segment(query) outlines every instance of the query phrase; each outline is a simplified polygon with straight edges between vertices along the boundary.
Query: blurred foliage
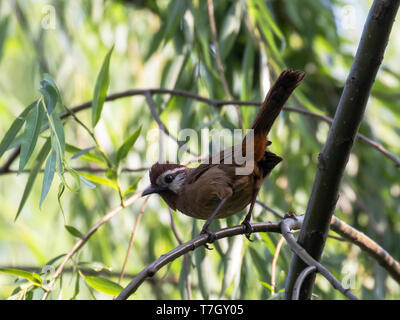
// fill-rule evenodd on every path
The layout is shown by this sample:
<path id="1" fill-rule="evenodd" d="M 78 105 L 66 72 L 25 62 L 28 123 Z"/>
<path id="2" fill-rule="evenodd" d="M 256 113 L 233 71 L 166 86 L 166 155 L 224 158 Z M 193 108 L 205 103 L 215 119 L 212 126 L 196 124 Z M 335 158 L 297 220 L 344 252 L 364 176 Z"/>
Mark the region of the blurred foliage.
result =
<path id="1" fill-rule="evenodd" d="M 113 93 L 129 89 L 158 87 L 185 90 L 216 99 L 227 99 L 217 67 L 206 1 L 123 1 L 97 0 L 17 1 L 0 1 L 0 136 L 2 140 L 13 121 L 34 101 L 43 98 L 50 116 L 43 120 L 44 125 L 59 113 L 80 103 L 94 99 L 98 107 L 75 114 L 89 130 L 70 117 L 59 125 L 38 135 L 42 115 L 32 113 L 29 118 L 36 119 L 36 127 L 21 129 L 20 144 L 28 136 L 37 137 L 37 146 L 24 143 L 26 167 L 38 174 L 23 208 L 18 209 L 32 173 L 0 175 L 0 298 L 40 299 L 53 268 L 73 246 L 78 237 L 119 204 L 125 194 L 148 185 L 147 171 L 126 173 L 122 168 L 147 168 L 154 162 L 158 145 L 153 133 L 157 127 L 143 96 L 120 99 L 102 104 L 105 92 Z M 214 4 L 220 54 L 229 88 L 235 99 L 262 101 L 270 83 L 286 67 L 307 71 L 308 76 L 288 104 L 333 117 L 371 1 L 279 0 L 256 0 L 240 1 L 218 0 Z M 166 205 L 155 195 L 150 200 L 139 225 L 127 265 L 125 279 L 118 285 L 118 279 L 128 247 L 129 240 L 142 200 L 125 210 L 99 229 L 71 260 L 49 297 L 55 299 L 109 299 L 147 264 L 177 246 Z M 201 248 L 190 254 L 190 278 L 193 298 L 280 299 L 291 257 L 291 250 L 284 243 L 276 265 L 275 288 L 271 287 L 271 264 L 280 236 L 273 234 L 253 235 L 258 240 L 251 243 L 241 237 L 219 240 L 212 252 Z M 357 140 L 347 167 L 336 212 L 337 216 L 377 241 L 396 258 L 400 258 L 400 174 L 393 162 L 363 142 Z M 313 118 L 284 111 L 271 132 L 272 150 L 285 159 L 264 183 L 259 199 L 282 212 L 290 210 L 302 215 L 306 208 L 314 177 L 318 155 L 328 134 L 329 126 Z M 400 67 L 397 61 L 400 50 L 400 28 L 398 22 L 394 28 L 384 61 L 375 83 L 360 132 L 380 143 L 394 154 L 400 155 Z M 400 299 L 400 287 L 378 264 L 352 244 L 328 238 L 322 262 L 339 279 L 351 285 L 355 294 L 365 299 Z M 182 129 L 191 128 L 200 133 L 202 129 L 238 128 L 238 120 L 233 105 L 218 109 L 201 102 L 178 96 L 155 95 L 155 101 L 162 120 L 174 135 Z M 180 258 L 161 270 L 154 281 L 146 281 L 134 295 L 134 299 L 187 299 L 184 259 Z M 202 222 L 174 212 L 174 219 L 179 236 L 185 241 L 197 234 Z M 51 156 L 45 181 L 55 181 L 43 197 L 41 168 L 50 149 L 46 144 L 49 137 L 64 146 L 60 154 Z M 344 299 L 324 278 L 317 277 L 315 299 Z M 256 108 L 244 106 L 240 109 L 247 129 L 255 114 Z M 237 224 L 243 219 L 244 213 L 213 224 L 213 228 Z M 254 221 L 275 220 L 274 216 L 256 207 Z M 105 173 L 78 171 L 82 178 L 74 174 L 73 167 L 103 168 Z M 55 85 L 59 91 L 53 111 L 47 108 Z M 189 140 L 190 149 L 200 153 L 201 142 Z M 70 173 L 64 178 L 63 172 L 53 177 L 48 173 L 56 167 Z M 166 145 L 173 156 L 177 152 L 176 143 L 168 140 Z M 78 192 L 64 190 L 65 186 L 83 184 Z M 8 150 L 1 156 L 3 165 L 14 150 Z M 24 165 L 14 161 L 11 170 L 23 169 Z M 64 132 L 65 140 L 62 144 L 60 129 Z"/>

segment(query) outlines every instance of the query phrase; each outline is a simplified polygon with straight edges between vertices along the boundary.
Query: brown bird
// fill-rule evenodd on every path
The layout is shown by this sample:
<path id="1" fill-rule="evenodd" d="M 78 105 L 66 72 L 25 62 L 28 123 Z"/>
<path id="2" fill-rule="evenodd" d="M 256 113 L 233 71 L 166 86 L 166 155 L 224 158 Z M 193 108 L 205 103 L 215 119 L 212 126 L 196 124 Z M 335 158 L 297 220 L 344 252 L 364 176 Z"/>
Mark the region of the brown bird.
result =
<path id="1" fill-rule="evenodd" d="M 268 133 L 287 100 L 293 91 L 305 77 L 305 73 L 300 71 L 284 70 L 270 89 L 254 120 L 252 127 L 252 137 L 248 132 L 242 143 L 224 150 L 216 155 L 209 157 L 207 163 L 203 163 L 195 168 L 189 168 L 181 164 L 161 163 L 156 163 L 151 167 L 150 174 L 151 185 L 143 191 L 142 196 L 158 193 L 173 210 L 178 210 L 183 213 L 194 218 L 207 220 L 203 227 L 201 232 L 209 235 L 208 243 L 215 241 L 215 235 L 207 229 L 214 218 L 224 218 L 239 212 L 250 204 L 250 208 L 243 222 L 247 230 L 246 235 L 249 240 L 251 230 L 250 223 L 251 215 L 257 195 L 265 178 L 269 175 L 272 169 L 283 159 L 266 149 L 271 143 L 267 138 Z"/>

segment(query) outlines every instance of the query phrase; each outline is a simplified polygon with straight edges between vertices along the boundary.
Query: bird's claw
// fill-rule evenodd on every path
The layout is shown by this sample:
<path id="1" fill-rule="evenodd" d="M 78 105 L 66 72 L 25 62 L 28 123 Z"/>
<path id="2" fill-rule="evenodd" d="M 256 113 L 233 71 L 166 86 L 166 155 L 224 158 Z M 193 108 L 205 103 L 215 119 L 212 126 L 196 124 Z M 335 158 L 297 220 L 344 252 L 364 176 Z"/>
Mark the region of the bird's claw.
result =
<path id="1" fill-rule="evenodd" d="M 214 249 L 208 246 L 207 243 L 212 243 L 216 240 L 216 236 L 214 232 L 210 231 L 207 227 L 206 229 L 201 229 L 203 230 L 199 233 L 202 235 L 203 234 L 207 234 L 208 236 L 206 243 L 204 245 L 206 249 L 210 250 Z"/>
<path id="2" fill-rule="evenodd" d="M 251 237 L 252 229 L 252 228 L 249 221 L 248 220 L 244 220 L 241 224 L 245 226 L 245 232 L 246 230 L 245 234 L 246 238 L 251 242 L 255 241 L 249 237 Z"/>

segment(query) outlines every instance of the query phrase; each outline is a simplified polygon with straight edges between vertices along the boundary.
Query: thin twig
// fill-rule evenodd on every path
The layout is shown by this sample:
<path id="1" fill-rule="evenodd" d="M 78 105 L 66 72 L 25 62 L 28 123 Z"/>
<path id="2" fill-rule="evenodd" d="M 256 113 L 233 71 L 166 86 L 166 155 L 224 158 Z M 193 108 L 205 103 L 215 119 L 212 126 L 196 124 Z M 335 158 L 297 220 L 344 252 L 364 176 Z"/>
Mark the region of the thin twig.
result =
<path id="1" fill-rule="evenodd" d="M 145 92 L 145 97 L 151 113 L 154 119 L 157 123 L 158 125 L 160 130 L 161 130 L 168 136 L 175 140 L 179 147 L 181 147 L 185 144 L 176 137 L 171 134 L 168 129 L 162 121 L 156 109 L 156 106 L 154 101 L 150 92 Z M 187 145 L 186 147 L 186 152 L 192 155 L 193 156 L 198 157 L 199 155 L 191 151 Z"/>
<path id="2" fill-rule="evenodd" d="M 155 275 L 157 271 L 161 269 L 164 266 L 188 252 L 206 244 L 209 237 L 207 234 L 203 234 L 179 246 L 167 253 L 163 255 L 145 268 L 127 285 L 116 299 L 119 300 L 124 300 L 134 293 L 147 278 Z M 237 235 L 244 234 L 248 231 L 245 225 L 238 225 L 236 226 L 222 229 L 215 232 L 216 240 Z M 251 223 L 251 232 L 280 232 L 280 222 L 262 222 L 260 223 Z"/>
<path id="3" fill-rule="evenodd" d="M 57 278 L 61 275 L 66 264 L 71 258 L 87 241 L 102 225 L 108 221 L 122 210 L 127 207 L 135 203 L 137 199 L 141 197 L 142 192 L 141 191 L 131 196 L 126 200 L 124 206 L 119 206 L 113 210 L 108 213 L 88 230 L 75 244 L 72 248 L 67 254 L 55 272 L 51 281 L 49 282 L 48 287 L 53 287 Z M 50 292 L 51 291 L 46 291 L 43 296 L 41 300 L 46 300 Z"/>
<path id="4" fill-rule="evenodd" d="M 190 257 L 188 253 L 185 253 L 183 259 L 184 268 L 185 276 L 185 284 L 186 288 L 187 296 L 189 300 L 192 300 L 191 286 L 190 271 Z M 171 224 L 171 228 L 180 246 L 183 242 L 182 239 L 179 234 L 174 221 L 172 211 L 168 206 L 168 209 L 170 217 Z"/>
<path id="5" fill-rule="evenodd" d="M 262 207 L 266 210 L 272 213 L 277 217 L 280 219 L 283 219 L 284 217 L 284 215 L 280 213 L 274 209 L 273 209 L 270 207 L 266 205 L 262 202 L 258 200 L 256 200 L 256 204 L 260 205 Z"/>
<path id="6" fill-rule="evenodd" d="M 279 255 L 283 244 L 285 239 L 283 238 L 285 237 L 281 237 L 277 244 L 272 262 L 271 271 L 271 294 L 273 295 L 275 294 L 276 280 L 275 282 L 276 276 L 276 267 Z"/>
<path id="7" fill-rule="evenodd" d="M 340 235 L 347 240 L 356 245 L 373 257 L 393 278 L 395 280 L 400 284 L 400 263 L 395 259 L 383 248 L 373 240 L 363 233 L 357 230 L 335 216 L 333 216 L 330 225 L 330 229 L 334 231 Z"/>
<path id="8" fill-rule="evenodd" d="M 159 94 L 172 95 L 179 96 L 199 101 L 213 106 L 214 107 L 222 107 L 226 105 L 232 105 L 232 104 L 251 107 L 257 107 L 261 105 L 262 102 L 233 100 L 220 100 L 208 98 L 194 93 L 177 89 L 153 88 L 148 89 L 132 89 L 108 95 L 105 100 L 108 101 L 113 101 L 118 99 L 140 95 L 144 96 L 147 92 L 152 95 Z M 400 161 L 396 156 L 392 154 L 380 144 L 358 133 L 357 138 L 373 147 L 395 163 L 396 167 L 400 167 Z M 331 124 L 334 120 L 327 116 L 311 112 L 303 108 L 289 107 L 284 107 L 283 110 L 294 112 L 313 117 Z M 0 174 L 3 174 L 9 171 L 12 164 L 18 156 L 20 152 L 20 147 L 17 147 L 9 157 L 5 163 L 0 168 Z M 70 108 L 71 111 L 76 113 L 89 108 L 92 106 L 92 101 L 88 101 Z M 60 114 L 61 119 L 64 119 L 70 116 L 69 112 L 64 112 Z"/>
<path id="9" fill-rule="evenodd" d="M 317 261 L 303 248 L 298 244 L 291 231 L 294 229 L 300 229 L 303 221 L 304 216 L 290 216 L 284 218 L 280 224 L 282 236 L 284 237 L 291 248 L 296 255 L 305 263 L 309 266 L 314 266 L 320 274 L 324 276 L 332 285 L 336 289 L 342 293 L 343 295 L 352 300 L 359 300 L 359 298 L 353 294 L 349 288 L 344 288 L 342 284 L 331 274 L 329 270 L 325 268 L 322 264 Z"/>
<path id="10" fill-rule="evenodd" d="M 306 277 L 317 270 L 318 269 L 314 266 L 310 266 L 306 268 L 301 272 L 296 280 L 293 290 L 292 300 L 299 300 L 300 293 L 301 287 Z"/>
<path id="11" fill-rule="evenodd" d="M 146 209 L 149 198 L 149 196 L 147 196 L 144 201 L 141 207 L 133 228 L 131 234 L 129 243 L 127 251 L 120 274 L 118 283 L 121 283 L 124 277 L 124 275 L 128 259 L 132 248 L 136 233 L 138 227 L 142 217 L 145 209 Z"/>
<path id="12" fill-rule="evenodd" d="M 101 168 L 83 167 L 74 167 L 73 170 L 94 173 L 103 173 L 108 171 L 108 169 Z M 147 167 L 143 167 L 141 168 L 123 168 L 122 167 L 121 172 L 133 173 L 134 172 L 141 172 L 149 170 L 149 168 Z M 0 172 L 0 175 L 15 174 L 20 173 L 18 172 L 20 171 L 11 169 L 5 172 Z M 29 169 L 25 169 L 20 172 L 21 173 L 29 173 L 32 171 Z M 40 172 L 44 173 L 44 169 L 41 169 Z"/>
<path id="13" fill-rule="evenodd" d="M 223 87 L 225 94 L 229 100 L 233 100 L 233 98 L 229 88 L 221 58 L 219 49 L 218 38 L 215 20 L 213 0 L 208 0 L 208 14 L 209 18 L 213 44 L 214 48 L 217 65 L 217 69 L 220 76 Z M 240 111 L 238 105 L 234 105 L 237 114 L 240 127 L 243 127 L 243 118 Z"/>

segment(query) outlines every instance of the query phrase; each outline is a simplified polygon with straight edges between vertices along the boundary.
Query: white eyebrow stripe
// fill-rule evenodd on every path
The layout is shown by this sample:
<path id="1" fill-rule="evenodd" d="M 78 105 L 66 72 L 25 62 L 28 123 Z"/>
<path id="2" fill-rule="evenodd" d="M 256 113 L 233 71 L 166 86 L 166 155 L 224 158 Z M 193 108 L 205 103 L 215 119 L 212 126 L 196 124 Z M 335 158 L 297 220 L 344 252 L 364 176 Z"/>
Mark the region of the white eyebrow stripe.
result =
<path id="1" fill-rule="evenodd" d="M 187 169 L 184 167 L 179 167 L 169 170 L 166 171 L 157 178 L 156 183 L 160 185 L 164 183 L 163 180 L 165 176 L 170 174 L 173 175 L 178 172 L 180 171 L 184 171 Z"/>
<path id="2" fill-rule="evenodd" d="M 179 171 L 180 171 L 184 170 L 183 171 L 187 168 L 183 167 L 178 167 L 176 168 L 171 170 L 167 170 L 163 175 L 164 176 L 168 174 L 173 174 Z"/>

